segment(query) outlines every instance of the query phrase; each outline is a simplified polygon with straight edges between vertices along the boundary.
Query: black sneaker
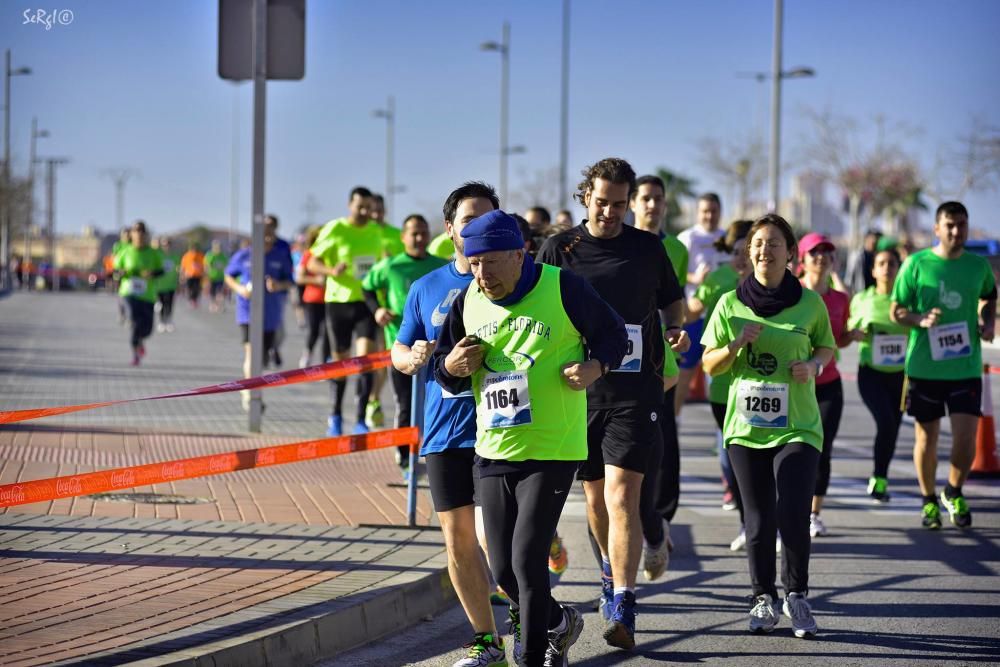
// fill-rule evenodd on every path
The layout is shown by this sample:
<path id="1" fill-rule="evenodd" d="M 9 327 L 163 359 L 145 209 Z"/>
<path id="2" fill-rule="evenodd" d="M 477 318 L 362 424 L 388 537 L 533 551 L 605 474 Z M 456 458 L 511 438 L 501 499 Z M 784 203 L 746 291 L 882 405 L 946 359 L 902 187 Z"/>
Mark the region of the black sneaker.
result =
<path id="1" fill-rule="evenodd" d="M 562 607 L 564 617 L 565 627 L 562 631 L 548 630 L 548 644 L 543 663 L 544 667 L 561 667 L 568 666 L 568 650 L 578 639 L 584 627 L 584 621 L 582 615 L 572 607 L 564 605 Z"/>

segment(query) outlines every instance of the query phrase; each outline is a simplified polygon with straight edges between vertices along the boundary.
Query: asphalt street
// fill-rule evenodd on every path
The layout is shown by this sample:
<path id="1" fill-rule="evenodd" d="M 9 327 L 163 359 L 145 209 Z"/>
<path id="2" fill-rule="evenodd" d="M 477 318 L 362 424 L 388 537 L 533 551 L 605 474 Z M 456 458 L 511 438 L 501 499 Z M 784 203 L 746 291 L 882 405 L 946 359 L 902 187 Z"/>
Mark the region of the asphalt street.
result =
<path id="1" fill-rule="evenodd" d="M 833 479 L 823 514 L 830 535 L 813 540 L 810 599 L 821 631 L 814 640 L 796 639 L 785 617 L 772 635 L 758 636 L 747 633 L 749 581 L 745 552 L 731 552 L 728 545 L 739 529 L 737 512 L 722 510 L 713 423 L 707 405 L 687 405 L 682 416 L 682 504 L 671 530 L 675 548 L 666 577 L 653 584 L 640 583 L 636 651 L 626 652 L 607 646 L 601 637 L 602 623 L 592 604 L 599 592 L 598 571 L 587 543 L 583 497 L 578 488 L 570 497 L 559 527 L 570 552 L 570 566 L 554 591 L 557 599 L 585 612 L 586 629 L 570 653 L 570 664 L 592 666 L 670 662 L 712 665 L 945 665 L 1000 664 L 1000 482 L 993 480 L 970 481 L 964 489 L 974 513 L 974 528 L 961 532 L 946 520 L 944 530 L 930 533 L 920 525 L 920 498 L 911 461 L 913 428 L 904 422 L 890 474 L 891 503 L 875 507 L 865 495 L 871 468 L 873 421 L 858 397 L 854 375 L 857 354 L 851 349 L 844 352 L 846 407 L 833 455 Z M 324 662 L 321 667 L 392 665 L 449 666 L 464 655 L 460 648 L 472 635 L 462 610 L 456 605 L 449 612 L 402 631 L 391 638 Z M 946 423 L 939 452 L 946 458 L 950 442 Z M 506 627 L 506 611 L 496 608 L 501 629 Z M 1000 362 L 997 350 L 989 349 L 986 360 Z M 943 459 L 937 478 L 943 480 L 947 468 Z"/>

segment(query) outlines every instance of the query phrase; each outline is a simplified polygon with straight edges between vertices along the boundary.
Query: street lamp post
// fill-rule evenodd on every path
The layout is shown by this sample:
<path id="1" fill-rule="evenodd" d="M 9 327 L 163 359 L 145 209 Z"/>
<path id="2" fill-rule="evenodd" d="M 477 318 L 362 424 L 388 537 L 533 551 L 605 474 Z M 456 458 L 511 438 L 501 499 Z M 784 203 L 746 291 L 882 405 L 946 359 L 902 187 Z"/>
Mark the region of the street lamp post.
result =
<path id="1" fill-rule="evenodd" d="M 509 148 L 508 143 L 509 121 L 509 65 L 510 43 L 510 23 L 505 21 L 503 25 L 501 42 L 490 41 L 481 44 L 480 49 L 484 51 L 495 51 L 501 54 L 501 98 L 500 121 L 500 155 L 499 196 L 502 206 L 506 205 Z"/>
<path id="2" fill-rule="evenodd" d="M 568 134 L 569 78 L 570 19 L 570 0 L 563 0 L 563 9 L 561 69 L 560 137 L 560 175 L 559 204 L 561 209 L 568 209 Z"/>
<path id="3" fill-rule="evenodd" d="M 394 95 L 387 98 L 387 103 L 385 109 L 377 109 L 372 112 L 375 118 L 384 118 L 386 122 L 386 133 L 385 196 L 387 204 L 386 211 L 384 215 L 385 219 L 391 220 L 391 216 L 394 212 L 394 195 L 396 191 L 394 162 L 395 164 L 395 120 L 396 116 Z"/>
<path id="4" fill-rule="evenodd" d="M 0 271 L 0 289 L 5 289 L 11 287 L 10 260 L 10 205 L 11 193 L 10 170 L 10 125 L 11 103 L 10 80 L 12 76 L 32 74 L 29 67 L 11 68 L 11 50 L 7 49 L 5 55 L 4 98 L 4 155 L 3 176 L 4 198 L 2 214 L 4 218 L 0 222 L 0 261 L 2 261 L 2 271 Z"/>
<path id="5" fill-rule="evenodd" d="M 29 266 L 31 262 L 31 231 L 34 224 L 35 167 L 37 159 L 36 154 L 37 139 L 49 137 L 48 130 L 37 130 L 37 118 L 33 117 L 30 146 L 29 173 L 29 196 L 24 234 L 24 259 L 22 263 L 22 283 L 30 288 L 30 273 Z"/>
<path id="6" fill-rule="evenodd" d="M 776 213 L 779 205 L 780 175 L 780 137 L 781 115 L 781 90 L 782 80 L 786 78 L 801 78 L 815 76 L 815 71 L 807 67 L 799 67 L 786 71 L 782 71 L 782 62 L 783 0 L 775 0 L 774 10 L 774 26 L 771 79 L 772 83 L 771 116 L 771 138 L 769 154 L 769 195 L 768 210 Z"/>

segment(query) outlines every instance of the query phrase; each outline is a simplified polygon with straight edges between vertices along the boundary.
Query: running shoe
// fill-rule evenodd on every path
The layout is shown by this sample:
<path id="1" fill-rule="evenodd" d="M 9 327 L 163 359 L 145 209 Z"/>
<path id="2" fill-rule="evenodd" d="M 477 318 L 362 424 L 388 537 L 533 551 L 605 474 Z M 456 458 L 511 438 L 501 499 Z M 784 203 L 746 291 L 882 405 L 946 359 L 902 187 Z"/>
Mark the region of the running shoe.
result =
<path id="1" fill-rule="evenodd" d="M 300 357 L 298 365 L 298 368 L 302 369 L 307 367 L 310 365 L 311 357 L 310 353 L 306 350 Z"/>
<path id="2" fill-rule="evenodd" d="M 923 505 L 922 514 L 922 526 L 931 530 L 939 530 L 942 526 L 940 508 L 936 502 L 928 502 Z"/>
<path id="3" fill-rule="evenodd" d="M 131 363 L 132 366 L 139 366 L 141 362 L 141 357 L 138 353 L 137 351 L 133 353 L 133 357 Z"/>
<path id="4" fill-rule="evenodd" d="M 512 655 L 515 665 L 521 666 L 523 649 L 521 641 L 521 625 L 519 611 L 512 606 L 508 608 L 508 634 L 513 637 L 513 644 Z M 498 586 L 497 590 L 506 597 L 506 595 Z"/>
<path id="5" fill-rule="evenodd" d="M 777 535 L 776 540 L 776 553 L 781 553 L 782 549 L 782 539 L 779 531 Z"/>
<path id="6" fill-rule="evenodd" d="M 163 323 L 159 323 L 156 328 L 158 333 L 165 333 L 167 330 L 167 326 Z"/>
<path id="7" fill-rule="evenodd" d="M 562 540 L 558 534 L 555 534 L 551 542 L 548 563 L 549 573 L 561 576 L 566 570 L 568 566 L 568 553 L 563 544 Z"/>
<path id="8" fill-rule="evenodd" d="M 972 522 L 972 515 L 964 496 L 957 496 L 953 498 L 948 498 L 942 490 L 940 495 L 941 501 L 948 512 L 952 523 L 959 528 L 966 528 L 971 526 Z"/>
<path id="9" fill-rule="evenodd" d="M 610 621 L 613 611 L 614 585 L 612 577 L 607 577 L 602 574 L 601 581 L 601 594 L 599 608 L 602 617 L 606 622 Z"/>
<path id="10" fill-rule="evenodd" d="M 140 344 L 137 348 L 137 352 L 140 358 L 144 358 L 146 354 L 146 350 L 144 346 L 145 345 Z"/>
<path id="11" fill-rule="evenodd" d="M 275 367 L 280 367 L 284 364 L 280 353 L 277 348 L 273 348 L 271 356 Z"/>
<path id="12" fill-rule="evenodd" d="M 354 425 L 353 432 L 354 435 L 359 435 L 366 434 L 370 432 L 368 426 L 363 422 L 358 422 Z"/>
<path id="13" fill-rule="evenodd" d="M 771 595 L 767 594 L 762 594 L 753 598 L 751 609 L 749 613 L 749 630 L 753 633 L 771 633 L 777 625 L 779 620 L 779 616 L 775 610 L 775 604 Z"/>
<path id="14" fill-rule="evenodd" d="M 663 521 L 664 531 L 664 537 L 662 543 L 657 547 L 653 547 L 644 545 L 643 550 L 643 573 L 647 580 L 651 582 L 661 577 L 669 566 L 670 554 L 669 523 L 665 520 Z"/>
<path id="15" fill-rule="evenodd" d="M 584 627 L 584 621 L 582 615 L 572 607 L 563 604 L 562 608 L 564 618 L 563 623 L 565 627 L 561 630 L 548 630 L 548 644 L 543 663 L 544 667 L 559 667 L 568 666 L 568 650 L 578 639 Z"/>
<path id="16" fill-rule="evenodd" d="M 722 503 L 722 509 L 726 511 L 731 511 L 737 509 L 737 505 L 734 494 L 731 489 L 727 488 L 723 494 Z"/>
<path id="17" fill-rule="evenodd" d="M 165 331 L 169 333 L 173 333 L 175 330 L 175 326 L 172 322 L 165 324 Z"/>
<path id="18" fill-rule="evenodd" d="M 800 638 L 810 637 L 816 635 L 818 628 L 805 594 L 792 592 L 786 595 L 783 605 L 783 614 L 791 619 L 794 636 Z"/>
<path id="19" fill-rule="evenodd" d="M 327 436 L 333 437 L 342 435 L 343 431 L 342 422 L 342 416 L 336 415 L 328 417 L 328 423 Z"/>
<path id="20" fill-rule="evenodd" d="M 618 599 L 610 620 L 605 629 L 603 636 L 606 642 L 611 646 L 631 651 L 635 646 L 635 626 L 636 606 L 634 593 L 626 593 Z"/>
<path id="21" fill-rule="evenodd" d="M 379 400 L 370 400 L 366 407 L 365 421 L 371 429 L 377 429 L 383 427 L 385 422 L 381 404 Z"/>
<path id="22" fill-rule="evenodd" d="M 463 647 L 469 649 L 466 657 L 454 663 L 452 667 L 507 667 L 507 661 L 502 639 L 491 634 L 484 634 L 475 636 L 474 640 Z"/>
<path id="23" fill-rule="evenodd" d="M 746 534 L 745 527 L 741 527 L 740 531 L 736 538 L 730 543 L 730 550 L 734 552 L 744 550 L 746 547 Z"/>
<path id="24" fill-rule="evenodd" d="M 828 531 L 821 517 L 818 513 L 810 513 L 810 536 L 814 538 L 817 537 L 822 537 L 827 535 Z"/>
<path id="25" fill-rule="evenodd" d="M 509 597 L 498 585 L 490 595 L 490 601 L 492 605 L 499 606 L 509 606 L 511 602 Z"/>
<path id="26" fill-rule="evenodd" d="M 874 502 L 881 503 L 887 503 L 890 499 L 890 495 L 887 490 L 888 484 L 888 480 L 883 477 L 876 477 L 874 476 L 869 479 L 867 492 Z"/>

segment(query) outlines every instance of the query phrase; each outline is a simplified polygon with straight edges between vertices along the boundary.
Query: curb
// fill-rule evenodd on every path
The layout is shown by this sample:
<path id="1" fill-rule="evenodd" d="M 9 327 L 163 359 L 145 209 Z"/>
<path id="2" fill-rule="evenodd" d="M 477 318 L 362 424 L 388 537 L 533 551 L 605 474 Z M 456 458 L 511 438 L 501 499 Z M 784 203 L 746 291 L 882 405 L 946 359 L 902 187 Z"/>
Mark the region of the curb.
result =
<path id="1" fill-rule="evenodd" d="M 296 595 L 317 599 L 311 612 L 302 613 L 302 603 L 279 599 L 257 606 L 269 613 L 285 611 L 296 620 L 265 629 L 227 637 L 221 623 L 215 631 L 206 628 L 205 633 L 221 638 L 196 646 L 184 648 L 155 657 L 138 657 L 130 661 L 126 654 L 119 653 L 112 662 L 98 654 L 83 659 L 56 663 L 60 665 L 129 665 L 133 667 L 245 667 L 257 665 L 272 667 L 300 667 L 335 657 L 339 654 L 377 640 L 418 622 L 430 619 L 450 606 L 457 598 L 447 571 L 447 558 L 442 545 L 441 550 L 420 565 L 430 572 L 402 572 L 344 599 L 331 599 L 327 593 L 308 588 Z"/>

